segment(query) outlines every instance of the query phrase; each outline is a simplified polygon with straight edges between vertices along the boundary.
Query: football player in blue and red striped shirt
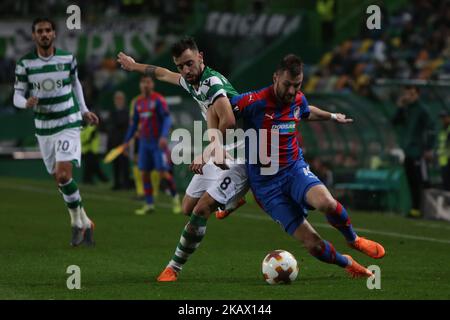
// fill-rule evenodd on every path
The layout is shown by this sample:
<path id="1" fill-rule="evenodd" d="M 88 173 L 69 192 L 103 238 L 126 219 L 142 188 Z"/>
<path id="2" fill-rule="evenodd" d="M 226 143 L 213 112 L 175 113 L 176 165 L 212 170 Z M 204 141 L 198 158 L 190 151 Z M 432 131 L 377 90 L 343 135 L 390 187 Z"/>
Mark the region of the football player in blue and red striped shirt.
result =
<path id="1" fill-rule="evenodd" d="M 173 213 L 180 213 L 181 209 L 175 183 L 172 175 L 169 171 L 170 167 L 167 157 L 168 141 L 168 137 L 171 124 L 171 120 L 168 107 L 166 101 L 162 95 L 154 91 L 154 81 L 149 75 L 143 75 L 140 82 L 141 95 L 137 97 L 134 103 L 134 110 L 129 129 L 125 138 L 125 143 L 127 145 L 138 129 L 139 141 L 138 166 L 142 173 L 146 205 L 142 208 L 135 211 L 138 215 L 146 214 L 154 210 L 153 188 L 151 182 L 151 171 L 154 169 L 160 172 L 162 178 L 167 179 L 173 200 Z"/>
<path id="2" fill-rule="evenodd" d="M 273 219 L 284 227 L 285 231 L 304 244 L 310 253 L 321 261 L 332 263 L 344 268 L 353 276 L 370 277 L 372 273 L 347 255 L 342 255 L 336 251 L 331 243 L 322 239 L 305 218 L 309 209 L 317 209 L 325 214 L 329 223 L 340 231 L 346 239 L 349 245 L 373 258 L 383 258 L 385 251 L 381 245 L 373 241 L 357 236 L 353 228 L 346 210 L 331 194 L 318 178 L 310 171 L 309 166 L 304 159 L 297 140 L 296 127 L 300 121 L 319 121 L 334 120 L 340 123 L 349 123 L 353 121 L 342 114 L 333 114 L 309 105 L 305 96 L 300 90 L 303 78 L 303 65 L 300 58 L 292 54 L 284 57 L 273 76 L 274 84 L 258 91 L 241 94 L 232 98 L 231 102 L 237 115 L 243 118 L 245 130 L 255 129 L 258 143 L 246 144 L 246 158 L 248 174 L 251 188 L 258 203 Z M 265 159 L 253 159 L 252 155 L 259 154 L 261 148 L 268 151 Z"/>

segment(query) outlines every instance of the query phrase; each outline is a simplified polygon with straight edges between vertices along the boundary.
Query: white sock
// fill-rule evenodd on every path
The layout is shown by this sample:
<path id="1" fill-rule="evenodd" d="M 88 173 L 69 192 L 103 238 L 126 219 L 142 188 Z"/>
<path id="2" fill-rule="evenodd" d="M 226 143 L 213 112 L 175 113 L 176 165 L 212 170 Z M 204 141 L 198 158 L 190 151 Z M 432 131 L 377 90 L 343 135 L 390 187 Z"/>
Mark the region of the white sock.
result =
<path id="1" fill-rule="evenodd" d="M 79 207 L 71 209 L 70 207 L 68 210 L 70 215 L 71 221 L 71 226 L 81 228 L 83 227 L 83 224 L 81 218 L 81 212 L 80 207 Z"/>
<path id="2" fill-rule="evenodd" d="M 91 221 L 88 217 L 83 207 L 81 207 L 80 212 L 81 221 L 84 229 L 85 227 L 86 229 L 91 228 Z"/>

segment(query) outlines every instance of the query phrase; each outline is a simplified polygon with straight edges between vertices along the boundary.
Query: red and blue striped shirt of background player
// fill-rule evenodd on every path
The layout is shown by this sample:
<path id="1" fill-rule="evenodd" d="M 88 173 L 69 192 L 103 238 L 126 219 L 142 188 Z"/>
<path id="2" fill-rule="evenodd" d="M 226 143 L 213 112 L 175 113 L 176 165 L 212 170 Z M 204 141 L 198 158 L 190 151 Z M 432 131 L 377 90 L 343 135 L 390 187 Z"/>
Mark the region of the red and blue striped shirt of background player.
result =
<path id="1" fill-rule="evenodd" d="M 242 117 L 244 121 L 244 130 L 251 129 L 267 129 L 268 134 L 267 143 L 267 151 L 270 155 L 271 146 L 270 129 L 279 129 L 279 148 L 278 150 L 280 170 L 288 166 L 297 161 L 304 161 L 303 154 L 298 141 L 296 129 L 297 125 L 301 120 L 309 117 L 310 112 L 309 105 L 306 98 L 302 92 L 297 93 L 294 102 L 289 104 L 285 104 L 279 101 L 275 94 L 273 85 L 260 90 L 241 94 L 233 97 L 231 101 L 235 113 L 238 117 Z M 249 169 L 259 167 L 259 165 L 248 164 Z M 249 147 L 246 145 L 246 156 L 248 160 Z M 255 152 L 260 149 L 258 138 L 258 148 Z"/>
<path id="2" fill-rule="evenodd" d="M 146 97 L 142 95 L 137 97 L 134 104 L 134 111 L 130 126 L 125 137 L 125 142 L 128 142 L 133 136 L 138 129 L 139 131 L 139 135 L 140 143 L 158 146 L 158 144 L 160 137 L 168 137 L 169 132 L 171 125 L 171 120 L 167 103 L 163 96 L 157 92 L 153 92 L 150 96 Z"/>

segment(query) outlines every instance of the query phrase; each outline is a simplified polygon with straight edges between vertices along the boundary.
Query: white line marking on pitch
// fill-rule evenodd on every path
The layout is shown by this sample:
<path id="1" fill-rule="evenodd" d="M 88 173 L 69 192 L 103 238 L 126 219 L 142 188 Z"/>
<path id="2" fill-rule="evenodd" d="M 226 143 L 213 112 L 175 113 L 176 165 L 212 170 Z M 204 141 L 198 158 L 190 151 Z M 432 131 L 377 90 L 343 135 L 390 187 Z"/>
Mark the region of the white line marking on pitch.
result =
<path id="1" fill-rule="evenodd" d="M 373 230 L 361 228 L 353 228 L 358 232 L 362 232 L 370 234 L 374 234 L 388 236 L 398 238 L 416 240 L 440 243 L 450 244 L 450 240 L 439 239 L 427 237 L 411 235 L 394 232 L 383 231 Z M 119 197 L 104 196 L 104 195 L 95 194 L 91 193 L 83 194 L 82 197 L 86 199 L 94 199 L 107 201 L 122 202 L 136 202 L 136 200 Z M 32 186 L 28 186 L 0 185 L 1 187 L 9 189 L 13 189 L 23 191 L 29 191 L 38 193 L 49 194 L 57 194 L 56 189 L 53 191 Z M 238 217 L 257 220 L 272 220 L 267 216 L 259 216 L 251 214 L 239 213 L 239 212 L 235 215 Z M 319 223 L 314 223 L 313 227 L 328 228 L 334 228 L 327 224 Z M 171 208 L 171 205 L 164 203 L 162 203 L 157 205 L 164 208 Z"/>
<path id="2" fill-rule="evenodd" d="M 410 235 L 401 233 L 373 230 L 361 228 L 354 228 L 355 231 L 360 232 L 394 237 L 399 238 L 424 241 L 435 242 L 441 243 L 450 244 L 450 240 L 439 239 L 419 236 Z M 247 214 L 237 213 L 236 216 L 250 219 L 261 220 L 272 220 L 268 217 L 260 216 L 256 216 L 251 214 Z M 313 223 L 313 227 L 327 228 L 332 229 L 333 227 L 327 224 L 319 223 Z"/>

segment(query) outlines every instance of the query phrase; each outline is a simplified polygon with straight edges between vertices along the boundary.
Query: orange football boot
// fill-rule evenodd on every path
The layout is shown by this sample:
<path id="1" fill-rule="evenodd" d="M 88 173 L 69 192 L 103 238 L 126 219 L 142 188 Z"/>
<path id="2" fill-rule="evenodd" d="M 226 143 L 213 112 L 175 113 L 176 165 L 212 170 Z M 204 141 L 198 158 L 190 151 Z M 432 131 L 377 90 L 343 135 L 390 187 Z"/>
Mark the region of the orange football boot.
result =
<path id="1" fill-rule="evenodd" d="M 234 208 L 226 210 L 217 210 L 215 213 L 216 218 L 221 220 L 222 219 L 226 218 L 228 216 L 233 212 L 243 205 L 246 204 L 246 200 L 243 198 L 241 198 L 238 202 L 237 206 Z"/>
<path id="2" fill-rule="evenodd" d="M 383 258 L 385 254 L 385 250 L 382 245 L 374 241 L 361 237 L 357 237 L 355 241 L 353 243 L 349 243 L 349 246 L 367 255 L 372 258 L 377 259 Z"/>
<path id="3" fill-rule="evenodd" d="M 368 277 L 366 278 L 373 276 L 372 272 L 366 268 L 355 261 L 351 256 L 347 255 L 342 255 L 345 257 L 349 260 L 350 264 L 345 269 L 350 275 L 353 278 Z"/>
<path id="4" fill-rule="evenodd" d="M 173 282 L 177 280 L 178 274 L 175 270 L 170 267 L 166 267 L 160 275 L 158 276 L 157 281 L 160 282 Z"/>

